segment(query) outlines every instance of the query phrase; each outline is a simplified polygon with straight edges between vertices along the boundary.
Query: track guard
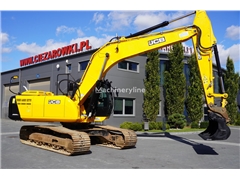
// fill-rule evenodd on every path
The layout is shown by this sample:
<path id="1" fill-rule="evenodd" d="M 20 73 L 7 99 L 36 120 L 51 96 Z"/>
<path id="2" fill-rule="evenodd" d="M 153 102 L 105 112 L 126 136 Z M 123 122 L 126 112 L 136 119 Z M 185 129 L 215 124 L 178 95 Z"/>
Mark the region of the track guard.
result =
<path id="1" fill-rule="evenodd" d="M 226 140 L 230 136 L 231 132 L 229 127 L 228 127 L 224 118 L 217 115 L 215 113 L 209 112 L 209 124 L 206 130 L 200 133 L 199 136 L 205 140 Z"/>

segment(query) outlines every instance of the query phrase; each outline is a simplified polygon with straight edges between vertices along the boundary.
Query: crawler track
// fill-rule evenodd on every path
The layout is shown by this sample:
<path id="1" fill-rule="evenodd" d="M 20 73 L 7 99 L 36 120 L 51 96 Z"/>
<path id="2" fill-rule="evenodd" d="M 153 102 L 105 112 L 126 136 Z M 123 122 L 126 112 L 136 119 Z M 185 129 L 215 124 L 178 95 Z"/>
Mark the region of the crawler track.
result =
<path id="1" fill-rule="evenodd" d="M 81 154 L 89 152 L 90 146 L 90 139 L 88 135 L 86 133 L 68 129 L 61 126 L 23 126 L 20 131 L 20 140 L 22 143 L 47 150 L 53 151 L 61 154 L 68 155 L 72 155 Z"/>
<path id="2" fill-rule="evenodd" d="M 106 125 L 95 125 L 94 128 L 87 129 L 85 130 L 93 141 L 96 139 L 98 139 L 97 140 L 96 144 L 102 146 L 118 149 L 122 149 L 131 148 L 135 147 L 135 146 L 137 142 L 137 136 L 135 132 L 131 130 L 124 129 Z"/>
<path id="3" fill-rule="evenodd" d="M 40 148 L 51 151 L 70 156 L 70 155 L 83 154 L 89 152 L 90 146 L 92 144 L 98 145 L 111 148 L 119 149 L 134 148 L 137 142 L 137 137 L 135 132 L 131 130 L 123 129 L 111 126 L 97 125 L 93 125 L 83 129 L 78 128 L 73 130 L 73 129 L 68 128 L 61 126 L 23 126 L 20 131 L 20 141 L 24 144 Z"/>

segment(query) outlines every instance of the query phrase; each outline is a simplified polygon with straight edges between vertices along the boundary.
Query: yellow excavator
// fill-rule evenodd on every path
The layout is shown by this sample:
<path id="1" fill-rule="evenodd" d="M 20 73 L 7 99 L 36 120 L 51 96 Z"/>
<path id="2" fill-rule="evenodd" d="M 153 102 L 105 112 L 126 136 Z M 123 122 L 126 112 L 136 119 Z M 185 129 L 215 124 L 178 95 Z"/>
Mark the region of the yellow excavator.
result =
<path id="1" fill-rule="evenodd" d="M 221 67 L 217 47 L 217 42 L 212 29 L 211 23 L 205 11 L 195 11 L 171 21 L 166 21 L 125 37 L 115 37 L 101 47 L 93 54 L 83 75 L 78 81 L 69 81 L 69 93 L 66 95 L 57 95 L 51 92 L 38 90 L 27 90 L 11 97 L 9 101 L 9 118 L 13 120 L 20 120 L 30 122 L 61 122 L 60 126 L 46 125 L 26 125 L 21 127 L 20 132 L 20 141 L 25 144 L 68 155 L 82 154 L 87 153 L 90 149 L 91 144 L 97 144 L 113 148 L 122 149 L 135 147 L 137 141 L 137 137 L 134 131 L 106 125 L 100 125 L 94 122 L 102 122 L 110 117 L 113 107 L 113 90 L 110 82 L 105 77 L 108 71 L 116 64 L 129 58 L 168 46 L 186 41 L 192 39 L 197 62 L 199 68 L 207 106 L 209 113 L 209 126 L 205 131 L 199 134 L 204 140 L 226 140 L 231 134 L 230 129 L 227 124 L 229 120 L 228 114 L 225 107 L 227 103 L 227 93 L 225 93 Z M 159 32 L 152 31 L 191 15 L 195 15 L 194 20 L 192 25 L 180 27 L 170 30 Z M 213 75 L 212 62 L 214 53 L 222 92 L 218 93 L 214 93 Z M 215 98 L 221 98 L 221 105 L 217 106 L 214 102 Z M 11 82 L 19 76 L 12 76 Z"/>

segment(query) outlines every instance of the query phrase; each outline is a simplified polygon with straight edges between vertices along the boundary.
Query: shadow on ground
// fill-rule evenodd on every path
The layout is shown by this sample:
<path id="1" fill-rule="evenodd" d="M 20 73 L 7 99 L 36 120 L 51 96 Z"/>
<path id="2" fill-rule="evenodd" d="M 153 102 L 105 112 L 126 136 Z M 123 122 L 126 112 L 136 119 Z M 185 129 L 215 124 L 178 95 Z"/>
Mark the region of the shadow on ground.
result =
<path id="1" fill-rule="evenodd" d="M 159 133 L 145 133 L 139 134 L 136 136 L 143 137 L 158 137 L 169 138 L 174 140 L 185 144 L 188 145 L 192 146 L 196 153 L 200 155 L 218 155 L 218 154 L 212 147 L 199 143 L 196 142 L 179 136 L 173 135 L 167 132 L 161 132 Z"/>

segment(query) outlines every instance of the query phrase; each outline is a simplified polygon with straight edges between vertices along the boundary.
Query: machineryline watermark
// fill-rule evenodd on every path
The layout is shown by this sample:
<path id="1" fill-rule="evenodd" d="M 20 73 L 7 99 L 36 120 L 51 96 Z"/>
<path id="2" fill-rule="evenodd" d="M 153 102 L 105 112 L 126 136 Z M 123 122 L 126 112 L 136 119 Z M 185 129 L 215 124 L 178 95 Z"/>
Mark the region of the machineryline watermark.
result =
<path id="1" fill-rule="evenodd" d="M 126 93 L 130 94 L 135 93 L 143 93 L 145 92 L 145 88 L 132 87 L 130 88 L 106 88 L 108 89 L 104 88 L 100 87 L 100 88 L 95 87 L 95 92 L 98 93 L 111 93 L 109 92 L 114 93 Z"/>

